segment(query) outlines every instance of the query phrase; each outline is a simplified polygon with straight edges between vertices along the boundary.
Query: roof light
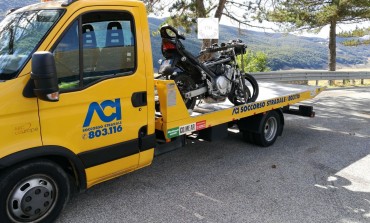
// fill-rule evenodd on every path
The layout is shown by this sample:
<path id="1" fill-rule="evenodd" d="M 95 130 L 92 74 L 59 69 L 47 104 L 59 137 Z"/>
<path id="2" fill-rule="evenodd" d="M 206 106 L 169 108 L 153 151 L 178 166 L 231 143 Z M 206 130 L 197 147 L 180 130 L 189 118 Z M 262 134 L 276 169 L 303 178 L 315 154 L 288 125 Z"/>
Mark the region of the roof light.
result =
<path id="1" fill-rule="evenodd" d="M 73 3 L 74 2 L 78 1 L 76 0 L 65 0 L 63 4 L 61 5 L 63 6 L 67 6 Z"/>
<path id="2" fill-rule="evenodd" d="M 63 0 L 63 2 L 62 6 L 67 6 L 74 2 L 78 1 L 76 0 Z M 40 0 L 42 3 L 47 2 L 62 1 L 60 0 Z"/>

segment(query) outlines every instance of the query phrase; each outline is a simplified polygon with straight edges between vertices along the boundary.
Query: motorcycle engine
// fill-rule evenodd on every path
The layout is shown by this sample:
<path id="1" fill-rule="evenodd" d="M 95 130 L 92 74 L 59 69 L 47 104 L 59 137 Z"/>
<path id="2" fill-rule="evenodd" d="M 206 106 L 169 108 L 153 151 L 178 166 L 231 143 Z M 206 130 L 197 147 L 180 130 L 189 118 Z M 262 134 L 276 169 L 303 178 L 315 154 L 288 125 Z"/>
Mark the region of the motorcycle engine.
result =
<path id="1" fill-rule="evenodd" d="M 231 82 L 233 75 L 234 69 L 229 65 L 223 65 L 224 70 L 223 74 L 217 77 L 216 82 L 217 89 L 219 92 L 221 96 L 227 96 L 227 95 L 231 90 L 232 86 L 232 82 Z"/>

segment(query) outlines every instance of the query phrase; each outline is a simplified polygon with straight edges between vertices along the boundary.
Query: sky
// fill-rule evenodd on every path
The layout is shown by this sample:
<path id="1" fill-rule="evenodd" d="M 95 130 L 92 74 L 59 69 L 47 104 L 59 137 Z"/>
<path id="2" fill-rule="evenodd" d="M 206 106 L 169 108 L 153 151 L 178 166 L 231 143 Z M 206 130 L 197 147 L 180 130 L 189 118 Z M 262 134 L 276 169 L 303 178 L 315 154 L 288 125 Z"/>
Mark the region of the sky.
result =
<path id="1" fill-rule="evenodd" d="M 267 29 L 256 28 L 248 26 L 243 26 L 242 24 L 241 28 L 248 30 L 264 32 L 274 32 L 270 29 L 268 29 L 272 27 L 273 29 L 277 30 L 277 26 L 271 23 L 266 22 L 260 23 L 256 22 L 252 23 L 252 25 L 257 26 L 262 26 L 267 28 Z M 370 27 L 370 21 L 368 22 L 353 24 L 343 24 L 337 25 L 337 34 L 344 31 L 349 31 L 355 29 L 356 27 L 361 28 L 366 27 Z M 303 32 L 297 32 L 292 34 L 303 36 L 316 37 L 325 38 L 325 39 L 329 38 L 329 26 L 325 26 L 319 33 Z M 225 25 L 237 27 L 239 27 L 239 24 L 234 21 L 232 21 L 228 18 L 222 15 L 221 19 L 220 24 Z M 238 17 L 242 17 L 243 13 L 239 8 L 235 7 L 231 10 L 236 14 L 240 16 Z M 161 17 L 167 17 L 170 15 L 169 12 L 161 13 Z M 242 2 L 242 0 L 235 0 L 235 2 Z M 157 17 L 154 15 L 149 15 L 152 17 Z M 169 3 L 173 1 L 169 0 Z"/>
<path id="2" fill-rule="evenodd" d="M 270 28 L 277 30 L 277 26 L 271 23 L 269 23 L 265 22 L 261 24 L 257 22 L 253 25 L 258 26 L 266 27 L 266 29 L 253 27 L 242 25 L 241 26 L 242 29 L 250 30 L 254 31 L 265 32 L 269 33 L 274 32 Z M 329 37 L 329 25 L 328 25 L 321 29 L 322 30 L 318 33 L 308 32 L 297 32 L 291 33 L 299 36 L 316 37 L 328 39 Z M 363 23 L 345 24 L 341 24 L 337 25 L 337 34 L 341 32 L 346 31 L 354 30 L 356 27 L 361 28 L 370 27 L 370 22 L 361 22 Z M 236 22 L 224 17 L 222 17 L 220 23 L 220 25 L 225 25 L 230 26 L 239 27 L 239 24 Z M 154 15 L 150 15 L 149 16 L 158 18 L 160 18 Z"/>
<path id="3" fill-rule="evenodd" d="M 354 24 L 338 25 L 337 28 L 337 33 L 344 31 L 347 31 L 352 30 L 358 26 L 359 28 L 364 27 L 370 27 L 370 22 L 367 22 L 359 24 Z M 329 28 L 330 27 L 326 26 L 318 33 L 317 34 L 313 33 L 309 33 L 305 32 L 301 33 L 293 33 L 297 35 L 308 36 L 313 37 L 328 38 L 329 34 Z M 236 21 L 232 21 L 224 16 L 223 16 L 221 20 L 220 24 L 225 25 L 237 27 L 240 25 L 235 22 Z M 260 29 L 252 27 L 241 26 L 241 28 L 249 30 L 265 32 L 272 32 L 271 29 Z M 261 26 L 277 28 L 277 26 L 270 23 L 265 22 L 261 24 L 257 22 L 254 22 L 256 23 L 252 23 L 256 26 Z M 241 16 L 243 15 L 243 11 L 239 10 L 241 9 L 235 7 L 233 10 L 235 13 Z M 166 12 L 161 14 L 161 17 L 168 17 L 170 13 Z M 171 0 L 163 0 L 163 2 L 168 1 L 168 6 L 169 4 L 174 1 Z M 150 13 L 150 15 L 148 16 L 154 17 L 158 17 Z M 35 3 L 39 2 L 39 0 L 34 0 L 34 4 Z M 243 0 L 234 0 L 238 2 Z"/>
<path id="4" fill-rule="evenodd" d="M 341 24 L 337 25 L 337 33 L 341 33 L 339 32 L 354 30 L 356 27 L 361 28 L 370 27 L 370 22 L 364 22 L 360 23 L 346 24 Z M 296 35 L 312 37 L 327 38 L 329 38 L 329 26 L 325 26 L 319 33 L 303 32 L 295 32 L 294 34 Z M 220 23 L 221 25 L 225 25 L 237 27 L 239 26 L 236 22 L 224 17 L 222 17 Z M 241 28 L 249 30 L 264 32 L 273 32 L 269 29 L 256 28 L 254 27 L 242 26 Z M 255 21 L 254 25 L 257 26 L 263 26 L 267 28 L 273 27 L 271 28 L 277 29 L 277 26 L 271 23 L 269 23 L 265 22 L 261 24 Z"/>

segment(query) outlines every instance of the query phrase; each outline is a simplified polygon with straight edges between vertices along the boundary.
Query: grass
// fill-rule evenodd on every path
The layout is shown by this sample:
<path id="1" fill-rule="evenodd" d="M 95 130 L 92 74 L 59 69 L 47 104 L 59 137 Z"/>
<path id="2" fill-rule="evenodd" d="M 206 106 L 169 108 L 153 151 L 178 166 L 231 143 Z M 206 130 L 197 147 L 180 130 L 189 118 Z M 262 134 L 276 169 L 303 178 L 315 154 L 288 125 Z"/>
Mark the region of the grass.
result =
<path id="1" fill-rule="evenodd" d="M 370 79 L 367 79 L 363 81 L 363 85 L 361 82 L 361 80 L 345 80 L 347 81 L 340 80 L 336 80 L 334 81 L 334 85 L 329 85 L 329 81 L 325 80 L 322 80 L 318 81 L 318 86 L 326 86 L 329 88 L 346 87 L 363 86 L 370 86 Z M 316 81 L 309 81 L 308 84 L 311 85 L 316 85 Z"/>

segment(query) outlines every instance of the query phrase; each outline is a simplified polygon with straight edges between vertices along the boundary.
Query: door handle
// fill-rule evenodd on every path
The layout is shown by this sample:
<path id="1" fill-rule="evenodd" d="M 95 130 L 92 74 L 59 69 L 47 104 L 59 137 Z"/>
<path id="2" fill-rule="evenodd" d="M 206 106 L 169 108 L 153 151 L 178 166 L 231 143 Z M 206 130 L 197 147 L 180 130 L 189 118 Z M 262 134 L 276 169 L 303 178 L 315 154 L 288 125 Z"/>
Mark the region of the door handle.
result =
<path id="1" fill-rule="evenodd" d="M 147 92 L 145 91 L 141 92 L 135 92 L 133 93 L 131 98 L 132 106 L 136 108 L 136 107 L 140 107 L 148 105 L 147 104 Z"/>

